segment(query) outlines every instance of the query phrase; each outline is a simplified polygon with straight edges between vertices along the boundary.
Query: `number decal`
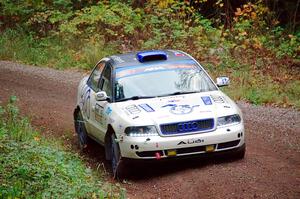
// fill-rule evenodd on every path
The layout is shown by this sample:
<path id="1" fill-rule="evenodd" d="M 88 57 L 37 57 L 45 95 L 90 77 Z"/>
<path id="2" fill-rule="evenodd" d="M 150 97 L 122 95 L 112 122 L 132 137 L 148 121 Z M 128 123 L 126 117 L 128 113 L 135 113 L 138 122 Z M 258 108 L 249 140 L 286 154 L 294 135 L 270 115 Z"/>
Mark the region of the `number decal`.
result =
<path id="1" fill-rule="evenodd" d="M 86 91 L 85 91 L 83 96 L 82 97 L 82 107 L 83 113 L 87 118 L 88 120 L 90 117 L 90 94 L 91 90 L 87 87 L 86 86 Z"/>

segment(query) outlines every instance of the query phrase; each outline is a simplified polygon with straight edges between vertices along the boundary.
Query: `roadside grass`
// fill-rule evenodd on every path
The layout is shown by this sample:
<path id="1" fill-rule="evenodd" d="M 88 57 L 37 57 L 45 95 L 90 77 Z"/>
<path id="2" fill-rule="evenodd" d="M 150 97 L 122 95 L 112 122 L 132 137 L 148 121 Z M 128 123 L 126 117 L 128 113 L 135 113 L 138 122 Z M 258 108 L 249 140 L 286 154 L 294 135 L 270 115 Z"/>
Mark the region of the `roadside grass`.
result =
<path id="1" fill-rule="evenodd" d="M 222 88 L 223 91 L 235 100 L 242 100 L 257 105 L 263 105 L 261 104 L 285 107 L 293 107 L 300 110 L 300 70 L 296 67 L 285 66 L 284 64 L 287 60 L 276 59 L 276 57 L 272 57 L 272 54 L 265 55 L 265 52 L 262 53 L 253 51 L 250 49 L 245 49 L 243 53 L 233 54 L 233 55 L 229 53 L 225 55 L 223 53 L 220 60 L 216 63 L 209 60 L 203 62 L 203 66 L 207 69 L 210 75 L 215 78 L 219 76 L 228 76 L 230 79 L 230 86 Z"/>
<path id="2" fill-rule="evenodd" d="M 0 42 L 0 59 L 5 60 L 9 60 L 32 65 L 53 67 L 57 69 L 77 68 L 84 69 L 89 69 L 96 64 L 100 57 L 102 57 L 113 54 L 118 52 L 115 47 L 116 43 L 105 44 L 101 38 L 95 39 L 91 41 L 87 41 L 77 38 L 73 38 L 66 41 L 54 36 L 42 38 L 38 38 L 30 33 L 26 33 L 20 29 L 9 29 L 1 33 Z"/>
<path id="3" fill-rule="evenodd" d="M 32 128 L 28 119 L 20 116 L 18 107 L 15 105 L 16 97 L 11 97 L 9 103 L 3 107 L 0 106 L 0 198 L 125 198 L 125 191 L 120 188 L 103 181 L 97 173 L 85 166 L 83 162 L 77 154 L 66 151 L 61 143 L 43 138 L 40 134 Z"/>
<path id="4" fill-rule="evenodd" d="M 274 81 L 269 75 L 259 74 L 253 74 L 249 71 L 238 72 L 236 71 L 228 75 L 231 79 L 231 85 L 230 85 L 222 90 L 235 100 L 241 100 L 249 102 L 256 105 L 260 105 L 264 104 L 285 107 L 295 107 L 296 109 L 300 109 L 300 80 L 288 80 L 282 83 Z"/>
<path id="5" fill-rule="evenodd" d="M 290 95 L 290 93 L 288 90 L 284 91 L 285 87 L 284 85 L 281 85 L 273 81 L 270 77 L 258 75 L 252 76 L 249 70 L 248 73 L 240 74 L 235 72 L 232 76 L 233 81 L 231 85 L 223 90 L 232 97 L 237 100 L 244 100 L 256 105 L 263 104 L 277 104 L 285 106 L 292 106 L 294 102 L 297 107 L 297 99 Z M 293 86 L 296 86 L 296 82 L 289 83 Z"/>

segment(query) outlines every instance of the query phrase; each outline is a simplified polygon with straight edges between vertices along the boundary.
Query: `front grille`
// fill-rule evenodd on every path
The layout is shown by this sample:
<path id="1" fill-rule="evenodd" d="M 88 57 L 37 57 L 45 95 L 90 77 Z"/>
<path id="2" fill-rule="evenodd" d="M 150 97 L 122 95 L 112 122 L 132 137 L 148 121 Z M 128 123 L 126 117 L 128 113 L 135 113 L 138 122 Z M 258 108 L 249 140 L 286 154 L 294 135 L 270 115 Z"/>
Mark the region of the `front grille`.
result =
<path id="1" fill-rule="evenodd" d="M 176 150 L 177 154 L 181 154 L 194 153 L 201 152 L 205 152 L 205 146 L 197 146 L 197 147 L 181 148 L 180 148 Z"/>
<path id="2" fill-rule="evenodd" d="M 162 155 L 163 157 L 163 152 L 161 151 L 145 151 L 141 152 L 136 152 L 136 154 L 140 157 L 148 157 L 148 158 L 152 157 L 152 158 L 156 157 L 156 153 L 159 153 L 161 157 Z"/>
<path id="3" fill-rule="evenodd" d="M 160 128 L 163 135 L 164 135 L 185 134 L 193 132 L 202 132 L 210 130 L 214 128 L 214 119 L 210 118 L 212 119 L 207 119 L 190 121 L 167 124 L 164 124 L 160 125 Z"/>
<path id="4" fill-rule="evenodd" d="M 223 143 L 219 143 L 217 148 L 220 149 L 228 148 L 237 146 L 239 144 L 240 140 L 234 140 L 236 141 L 232 141 Z"/>

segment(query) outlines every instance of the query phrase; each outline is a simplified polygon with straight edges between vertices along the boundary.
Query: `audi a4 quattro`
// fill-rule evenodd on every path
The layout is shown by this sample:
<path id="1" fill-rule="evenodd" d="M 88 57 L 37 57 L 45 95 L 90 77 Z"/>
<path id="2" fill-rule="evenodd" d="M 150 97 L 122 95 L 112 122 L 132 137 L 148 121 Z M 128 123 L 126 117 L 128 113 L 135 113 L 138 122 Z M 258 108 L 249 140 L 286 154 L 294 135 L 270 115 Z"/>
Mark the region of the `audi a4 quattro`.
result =
<path id="1" fill-rule="evenodd" d="M 112 170 L 115 177 L 120 172 L 119 167 L 122 159 L 162 159 L 183 156 L 190 156 L 198 154 L 214 154 L 220 152 L 225 152 L 237 158 L 243 158 L 245 153 L 245 134 L 242 113 L 235 103 L 218 88 L 229 84 L 229 78 L 224 76 L 217 78 L 215 83 L 204 69 L 193 57 L 182 51 L 168 50 L 153 50 L 116 55 L 101 59 L 96 65 L 89 76 L 84 77 L 81 81 L 78 88 L 77 103 L 74 113 L 75 129 L 78 135 L 80 149 L 86 148 L 90 137 L 104 146 L 106 159 L 111 161 Z"/>

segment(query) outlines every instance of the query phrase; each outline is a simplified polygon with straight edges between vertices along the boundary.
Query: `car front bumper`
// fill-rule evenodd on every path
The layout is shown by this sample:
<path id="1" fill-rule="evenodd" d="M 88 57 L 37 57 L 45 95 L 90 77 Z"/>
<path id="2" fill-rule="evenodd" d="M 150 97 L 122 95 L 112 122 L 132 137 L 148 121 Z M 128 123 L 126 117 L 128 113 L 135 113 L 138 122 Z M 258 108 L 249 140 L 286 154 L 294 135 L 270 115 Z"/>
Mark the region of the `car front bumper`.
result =
<path id="1" fill-rule="evenodd" d="M 142 137 L 135 137 L 125 136 L 120 140 L 119 144 L 121 152 L 121 156 L 125 158 L 136 159 L 158 159 L 172 157 L 186 156 L 205 153 L 212 153 L 232 150 L 234 149 L 238 149 L 245 145 L 245 135 L 243 123 L 239 123 L 241 124 L 218 128 L 214 131 L 203 133 L 197 133 L 189 135 L 173 136 L 168 136 L 164 137 L 160 136 Z"/>

